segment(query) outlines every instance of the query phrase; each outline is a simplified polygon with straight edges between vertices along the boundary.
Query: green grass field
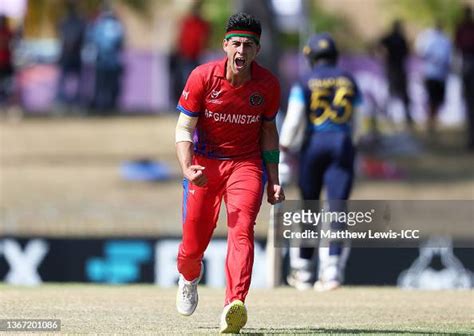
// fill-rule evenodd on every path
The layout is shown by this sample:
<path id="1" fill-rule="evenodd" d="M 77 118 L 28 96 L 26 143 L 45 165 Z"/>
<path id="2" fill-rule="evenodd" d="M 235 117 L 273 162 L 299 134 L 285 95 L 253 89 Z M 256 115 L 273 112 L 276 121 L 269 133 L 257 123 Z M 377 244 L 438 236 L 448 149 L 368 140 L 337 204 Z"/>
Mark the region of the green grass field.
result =
<path id="1" fill-rule="evenodd" d="M 280 288 L 273 290 L 252 289 L 247 299 L 249 321 L 241 333 L 264 335 L 312 335 L 334 334 L 347 335 L 430 335 L 434 334 L 457 335 L 474 334 L 474 291 L 404 291 L 389 287 L 348 287 L 333 292 L 317 293 L 312 291 L 300 292 L 290 288 Z M 122 286 L 70 285 L 52 284 L 33 288 L 15 287 L 0 285 L 0 319 L 12 318 L 41 318 L 62 319 L 62 334 L 174 334 L 178 335 L 217 334 L 219 318 L 223 303 L 224 291 L 200 287 L 200 304 L 192 317 L 181 317 L 175 310 L 175 288 L 164 289 L 149 285 Z"/>
<path id="2" fill-rule="evenodd" d="M 155 117 L 74 119 L 70 118 L 45 119 L 33 118 L 14 123 L 0 121 L 0 211 L 2 215 L 0 235 L 53 237 L 150 236 L 175 235 L 179 233 L 181 195 L 180 174 L 175 157 L 173 135 L 177 115 Z M 458 335 L 474 334 L 474 291 L 403 291 L 394 288 L 348 287 L 331 293 L 299 292 L 290 288 L 271 290 L 251 290 L 247 300 L 250 320 L 242 332 L 248 334 L 319 335 L 323 334 L 360 335 L 430 335 L 435 334 Z M 0 285 L 0 318 L 62 319 L 62 334 L 159 334 L 170 335 L 217 334 L 225 290 L 200 288 L 201 301 L 196 313 L 188 318 L 179 316 L 175 310 L 175 289 L 163 289 L 152 285 L 121 286 L 63 285 L 53 284 L 30 288 Z M 445 131 L 435 145 L 426 144 L 422 156 L 392 159 L 407 172 L 407 178 L 399 180 L 373 180 L 358 177 L 352 199 L 474 199 L 474 155 L 462 151 L 463 134 L 458 131 Z M 159 183 L 129 183 L 120 178 L 119 168 L 122 161 L 139 158 L 151 158 L 165 163 L 175 170 L 177 176 L 170 181 Z M 256 226 L 256 235 L 263 238 L 267 232 L 269 206 L 264 204 Z M 288 198 L 296 198 L 298 194 L 294 187 L 286 189 Z M 215 233 L 221 235 L 226 232 L 225 225 L 220 224 Z M 20 335 L 19 331 L 4 333 L 8 335 Z"/>
<path id="3" fill-rule="evenodd" d="M 78 236 L 146 236 L 173 235 L 177 233 L 181 219 L 180 211 L 182 195 L 181 176 L 175 154 L 174 133 L 177 115 L 170 115 L 126 118 L 31 118 L 15 123 L 0 120 L 0 207 L 5 225 L 0 225 L 0 234 L 73 237 Z M 474 199 L 474 155 L 463 150 L 464 134 L 461 130 L 445 130 L 442 134 L 437 145 L 424 145 L 423 154 L 415 157 L 400 157 L 391 159 L 407 172 L 406 178 L 399 180 L 368 179 L 358 176 L 351 199 L 368 200 L 378 199 L 413 200 L 440 199 Z M 148 158 L 165 163 L 173 169 L 176 175 L 172 180 L 158 183 L 133 183 L 125 181 L 120 177 L 120 165 L 124 160 Z M 257 221 L 256 234 L 260 237 L 266 236 L 270 207 L 264 202 Z M 297 199 L 299 194 L 295 186 L 286 189 L 287 199 Z M 226 232 L 225 225 L 218 225 L 216 233 L 222 235 Z M 420 133 L 418 141 L 423 145 L 424 139 Z"/>

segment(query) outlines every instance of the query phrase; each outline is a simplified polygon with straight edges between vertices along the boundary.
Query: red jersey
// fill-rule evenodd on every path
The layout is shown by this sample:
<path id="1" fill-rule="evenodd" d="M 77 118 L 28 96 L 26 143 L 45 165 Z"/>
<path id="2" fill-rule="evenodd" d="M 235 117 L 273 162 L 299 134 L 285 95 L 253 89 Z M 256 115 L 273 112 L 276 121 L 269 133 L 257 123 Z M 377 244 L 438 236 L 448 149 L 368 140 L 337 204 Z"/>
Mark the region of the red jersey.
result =
<path id="1" fill-rule="evenodd" d="M 227 57 L 225 59 L 208 63 L 198 67 L 190 74 L 177 107 L 181 112 L 192 117 L 199 117 L 196 129 L 194 143 L 194 152 L 211 158 L 222 159 L 244 159 L 261 157 L 260 137 L 263 120 L 270 121 L 274 119 L 278 111 L 280 100 L 280 85 L 275 76 L 254 61 L 251 65 L 251 79 L 239 87 L 233 87 L 225 77 Z"/>

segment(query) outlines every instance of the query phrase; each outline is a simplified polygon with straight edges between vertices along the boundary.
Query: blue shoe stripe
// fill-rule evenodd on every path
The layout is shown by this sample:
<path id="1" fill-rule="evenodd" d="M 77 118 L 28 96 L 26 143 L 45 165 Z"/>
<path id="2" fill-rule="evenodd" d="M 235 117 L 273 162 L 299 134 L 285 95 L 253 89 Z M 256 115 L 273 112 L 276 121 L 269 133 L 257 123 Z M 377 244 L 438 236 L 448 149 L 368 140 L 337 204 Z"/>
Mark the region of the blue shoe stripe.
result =
<path id="1" fill-rule="evenodd" d="M 183 184 L 182 182 L 183 188 L 183 195 L 182 214 L 182 224 L 184 225 L 187 213 L 187 201 L 189 190 L 189 182 L 187 179 L 183 179 Z"/>

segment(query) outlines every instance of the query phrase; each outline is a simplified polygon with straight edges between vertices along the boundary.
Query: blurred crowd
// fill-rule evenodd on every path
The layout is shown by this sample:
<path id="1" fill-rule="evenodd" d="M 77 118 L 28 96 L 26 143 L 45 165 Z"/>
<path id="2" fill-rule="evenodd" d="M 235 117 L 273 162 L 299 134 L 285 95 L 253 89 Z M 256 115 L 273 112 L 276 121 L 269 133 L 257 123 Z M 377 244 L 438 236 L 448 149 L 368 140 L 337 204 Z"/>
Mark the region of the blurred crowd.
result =
<path id="1" fill-rule="evenodd" d="M 65 14 L 57 26 L 57 35 L 60 42 L 60 50 L 57 62 L 57 68 L 59 73 L 56 87 L 57 91 L 53 113 L 57 114 L 76 113 L 81 113 L 106 115 L 115 113 L 117 109 L 117 104 L 121 91 L 122 75 L 124 67 L 123 55 L 125 34 L 124 26 L 108 2 L 104 0 L 99 11 L 92 18 L 88 19 L 78 10 L 78 5 L 76 1 L 68 0 L 65 4 Z M 14 49 L 20 44 L 21 34 L 15 35 L 9 27 L 7 17 L 1 16 L 0 24 L 0 104 L 5 105 L 19 104 L 18 94 L 19 86 L 16 80 L 14 61 Z"/>
<path id="2" fill-rule="evenodd" d="M 444 28 L 442 21 L 438 19 L 434 25 L 421 32 L 416 39 L 414 52 L 420 59 L 422 63 L 422 73 L 425 90 L 427 94 L 427 129 L 432 138 L 436 138 L 437 121 L 440 109 L 445 101 L 447 80 L 453 66 L 452 56 L 456 51 L 460 58 L 461 66 L 462 89 L 466 107 L 466 118 L 469 137 L 467 145 L 470 150 L 474 149 L 474 111 L 473 98 L 474 86 L 473 82 L 474 78 L 474 25 L 472 8 L 465 6 L 461 22 L 457 25 L 453 42 Z M 407 126 L 413 128 L 413 118 L 411 112 L 411 102 L 408 92 L 408 85 L 407 76 L 408 66 L 407 62 L 411 52 L 406 38 L 402 21 L 396 20 L 393 24 L 392 30 L 381 38 L 378 45 L 381 49 L 384 60 L 386 77 L 389 84 L 390 98 L 397 98 L 402 100 Z"/>
<path id="3" fill-rule="evenodd" d="M 88 24 L 84 17 L 78 12 L 76 3 L 71 1 L 67 3 L 66 15 L 58 27 L 58 35 L 61 41 L 61 51 L 58 63 L 60 71 L 57 95 L 57 101 L 60 111 L 65 106 L 86 107 L 91 113 L 104 114 L 113 114 L 117 107 L 117 102 L 121 89 L 121 79 L 124 65 L 123 54 L 125 34 L 124 26 L 108 3 L 104 2 L 98 15 Z M 83 66 L 92 69 L 93 79 L 93 89 L 88 98 L 85 94 L 84 85 L 89 83 L 83 75 Z M 75 83 L 68 86 L 68 80 Z"/>
<path id="4" fill-rule="evenodd" d="M 64 2 L 64 14 L 57 26 L 57 37 L 60 42 L 60 51 L 57 60 L 57 91 L 52 112 L 56 114 L 107 115 L 118 113 L 127 63 L 125 59 L 125 24 L 108 1 L 104 0 L 93 16 L 81 12 L 78 1 L 70 0 Z M 427 98 L 426 111 L 426 129 L 435 139 L 440 108 L 445 102 L 447 78 L 458 63 L 459 76 L 462 80 L 462 90 L 466 108 L 466 124 L 469 131 L 468 148 L 474 148 L 474 47 L 474 28 L 472 7 L 466 6 L 461 19 L 457 24 L 453 36 L 447 33 L 440 19 L 418 35 L 414 43 L 410 43 L 406 35 L 403 20 L 395 20 L 390 31 L 381 35 L 374 45 L 375 54 L 385 67 L 385 74 L 389 90 L 389 98 L 379 110 L 386 111 L 388 105 L 397 100 L 402 104 L 407 130 L 414 130 L 416 121 L 413 115 L 413 99 L 410 95 L 410 70 L 408 62 L 414 56 L 421 62 L 424 90 Z M 168 55 L 169 100 L 171 107 L 177 101 L 188 74 L 210 54 L 218 54 L 217 50 L 211 50 L 212 25 L 203 8 L 204 1 L 192 1 L 187 13 L 180 18 L 173 50 Z M 21 96 L 15 74 L 14 50 L 22 35 L 11 31 L 6 16 L 0 16 L 0 106 L 21 105 Z M 261 18 L 262 24 L 271 38 L 262 43 L 263 48 L 259 61 L 277 73 L 281 66 L 275 65 L 282 52 L 275 52 L 277 40 L 274 33 L 278 30 L 269 0 L 257 3 L 250 1 L 241 1 L 243 9 Z M 282 82 L 283 87 L 290 85 Z"/>

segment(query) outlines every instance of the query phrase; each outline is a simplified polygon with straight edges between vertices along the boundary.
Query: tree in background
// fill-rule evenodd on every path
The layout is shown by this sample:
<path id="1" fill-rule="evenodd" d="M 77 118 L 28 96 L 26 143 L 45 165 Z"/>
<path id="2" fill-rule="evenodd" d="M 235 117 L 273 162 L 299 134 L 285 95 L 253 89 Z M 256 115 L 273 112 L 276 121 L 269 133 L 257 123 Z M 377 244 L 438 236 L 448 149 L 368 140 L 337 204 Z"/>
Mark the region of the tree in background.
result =
<path id="1" fill-rule="evenodd" d="M 63 0 L 35 0 L 28 2 L 27 12 L 24 23 L 24 33 L 26 37 L 47 37 L 54 36 L 57 24 L 64 15 L 66 11 L 66 7 L 67 2 Z M 117 3 L 123 4 L 131 9 L 139 15 L 146 19 L 151 17 L 150 6 L 153 0 L 117 0 L 109 2 L 112 4 Z M 99 11 L 104 0 L 82 0 L 77 2 L 78 10 L 83 13 L 88 17 L 94 17 Z"/>
<path id="2" fill-rule="evenodd" d="M 417 25 L 417 26 L 424 27 L 433 25 L 435 21 L 439 19 L 443 21 L 443 24 L 447 32 L 453 33 L 457 22 L 458 22 L 462 15 L 463 1 L 457 0 L 425 0 L 421 1 L 405 0 L 386 0 L 387 8 L 404 18 L 408 21 Z"/>

